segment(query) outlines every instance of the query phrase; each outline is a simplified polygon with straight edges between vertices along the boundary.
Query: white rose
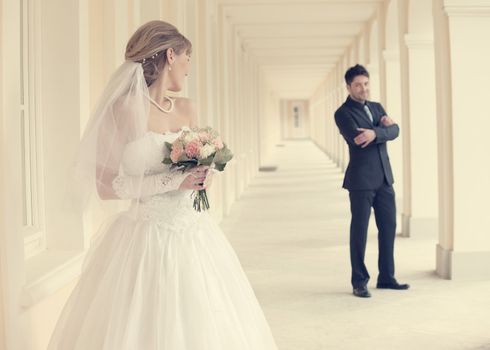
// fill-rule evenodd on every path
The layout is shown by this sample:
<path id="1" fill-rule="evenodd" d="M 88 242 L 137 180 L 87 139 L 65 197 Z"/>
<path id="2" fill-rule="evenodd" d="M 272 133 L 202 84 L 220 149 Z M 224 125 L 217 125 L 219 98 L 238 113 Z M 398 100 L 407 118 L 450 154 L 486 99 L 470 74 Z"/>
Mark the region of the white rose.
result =
<path id="1" fill-rule="evenodd" d="M 194 133 L 190 132 L 185 134 L 184 140 L 186 144 L 190 142 L 196 138 L 196 135 Z"/>
<path id="2" fill-rule="evenodd" d="M 203 146 L 200 151 L 200 155 L 201 159 L 205 159 L 207 158 L 215 152 L 215 148 L 211 145 L 209 144 L 207 144 Z"/>

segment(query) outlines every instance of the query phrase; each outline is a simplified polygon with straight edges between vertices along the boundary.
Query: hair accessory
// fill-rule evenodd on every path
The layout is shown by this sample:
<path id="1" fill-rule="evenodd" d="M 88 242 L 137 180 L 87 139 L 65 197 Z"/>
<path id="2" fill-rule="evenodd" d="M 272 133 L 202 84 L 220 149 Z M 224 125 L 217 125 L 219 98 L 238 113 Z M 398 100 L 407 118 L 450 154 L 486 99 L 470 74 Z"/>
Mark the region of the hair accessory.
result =
<path id="1" fill-rule="evenodd" d="M 155 59 L 158 55 L 159 54 L 158 52 L 156 53 L 150 57 L 149 56 L 148 60 L 152 59 Z M 147 61 L 147 58 L 143 58 L 141 62 L 143 64 Z"/>

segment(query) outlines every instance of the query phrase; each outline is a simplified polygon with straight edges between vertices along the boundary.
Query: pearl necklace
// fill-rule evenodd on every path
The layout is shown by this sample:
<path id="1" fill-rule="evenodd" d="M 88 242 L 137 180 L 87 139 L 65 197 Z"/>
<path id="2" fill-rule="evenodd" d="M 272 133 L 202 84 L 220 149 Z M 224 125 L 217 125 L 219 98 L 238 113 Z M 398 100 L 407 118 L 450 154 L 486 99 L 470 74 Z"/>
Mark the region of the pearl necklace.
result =
<path id="1" fill-rule="evenodd" d="M 162 112 L 167 114 L 172 112 L 174 108 L 174 100 L 167 96 L 164 96 L 164 98 L 168 100 L 170 102 L 170 106 L 169 109 L 166 109 L 161 106 L 155 101 L 150 97 L 148 96 L 149 99 L 152 104 Z"/>

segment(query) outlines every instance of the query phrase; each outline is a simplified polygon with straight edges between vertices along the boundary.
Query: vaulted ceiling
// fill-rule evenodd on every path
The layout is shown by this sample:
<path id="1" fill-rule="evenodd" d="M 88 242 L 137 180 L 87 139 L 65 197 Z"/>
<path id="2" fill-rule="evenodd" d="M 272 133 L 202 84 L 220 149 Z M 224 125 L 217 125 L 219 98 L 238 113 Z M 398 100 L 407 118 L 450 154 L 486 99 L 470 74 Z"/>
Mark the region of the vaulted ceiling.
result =
<path id="1" fill-rule="evenodd" d="M 375 13 L 378 7 L 385 0 L 220 0 L 224 14 L 235 27 L 242 43 L 263 69 L 266 78 L 273 91 L 281 98 L 309 98 L 328 73 L 358 36 Z"/>

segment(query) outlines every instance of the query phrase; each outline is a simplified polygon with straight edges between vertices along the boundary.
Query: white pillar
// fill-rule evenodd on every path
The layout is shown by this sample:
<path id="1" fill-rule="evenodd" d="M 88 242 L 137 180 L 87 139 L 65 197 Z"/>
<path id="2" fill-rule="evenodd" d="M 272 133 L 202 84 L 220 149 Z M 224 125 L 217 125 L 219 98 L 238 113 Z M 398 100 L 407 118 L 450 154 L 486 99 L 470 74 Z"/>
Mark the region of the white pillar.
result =
<path id="1" fill-rule="evenodd" d="M 0 350 L 6 350 L 6 342 L 4 328 L 5 328 L 4 315 L 3 306 L 3 302 L 0 302 Z M 3 292 L 4 285 L 3 287 L 2 283 L 1 271 L 2 269 L 2 263 L 0 260 L 0 301 L 4 301 Z"/>
<path id="2" fill-rule="evenodd" d="M 399 53 L 398 48 L 390 51 L 383 51 L 383 58 L 385 63 L 386 91 L 386 100 L 385 107 L 387 114 L 395 120 L 402 130 L 404 128 L 403 124 L 401 106 L 401 97 L 400 66 Z M 390 159 L 394 176 L 394 187 L 396 194 L 396 198 L 397 212 L 400 213 L 403 211 L 403 151 L 402 147 L 403 143 L 403 136 L 401 135 L 396 139 L 388 144 Z"/>
<path id="3" fill-rule="evenodd" d="M 371 23 L 369 38 L 369 61 L 366 67 L 369 73 L 370 77 L 369 81 L 370 89 L 370 95 L 369 99 L 373 101 L 380 101 L 381 95 L 380 73 L 379 54 L 379 22 L 376 20 Z"/>
<path id="4" fill-rule="evenodd" d="M 410 188 L 411 204 L 411 212 L 409 220 L 409 229 L 410 235 L 417 234 L 432 234 L 437 232 L 438 203 L 437 198 L 438 194 L 437 181 L 437 140 L 434 54 L 432 36 L 419 36 L 409 34 L 405 38 L 405 42 L 408 49 L 409 69 L 409 93 L 410 143 L 411 165 L 410 172 L 411 184 Z"/>
<path id="5" fill-rule="evenodd" d="M 400 119 L 403 126 L 400 133 L 401 137 L 403 160 L 403 164 L 402 168 L 403 172 L 402 179 L 403 195 L 401 216 L 402 214 L 401 231 L 403 236 L 408 237 L 410 233 L 409 230 L 409 222 L 411 214 L 411 178 L 410 131 L 409 89 L 409 58 L 408 49 L 405 43 L 405 35 L 408 31 L 408 0 L 398 0 L 398 36 L 400 63 L 401 112 Z"/>
<path id="6" fill-rule="evenodd" d="M 434 7 L 436 58 L 439 179 L 439 203 L 440 211 L 439 242 L 437 246 L 437 273 L 443 277 L 461 280 L 466 279 L 490 279 L 490 220 L 488 200 L 490 196 L 490 158 L 488 154 L 487 128 L 488 118 L 487 108 L 490 91 L 486 69 L 490 60 L 490 49 L 481 43 L 486 42 L 490 27 L 490 0 L 468 0 L 464 2 L 435 0 Z"/>

